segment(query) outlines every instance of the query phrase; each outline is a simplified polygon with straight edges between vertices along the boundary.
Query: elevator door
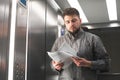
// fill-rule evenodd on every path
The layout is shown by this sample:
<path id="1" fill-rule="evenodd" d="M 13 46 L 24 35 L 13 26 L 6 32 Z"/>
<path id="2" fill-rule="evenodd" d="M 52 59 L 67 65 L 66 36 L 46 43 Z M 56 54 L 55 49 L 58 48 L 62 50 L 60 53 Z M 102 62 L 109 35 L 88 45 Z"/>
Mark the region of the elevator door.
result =
<path id="1" fill-rule="evenodd" d="M 30 0 L 29 5 L 29 18 L 28 22 L 29 20 L 28 26 L 29 24 L 28 29 L 28 59 L 27 63 L 28 61 L 27 66 L 28 66 L 27 69 L 28 67 L 27 71 L 28 69 L 27 73 L 28 74 L 27 76 L 27 80 L 45 80 L 45 15 L 46 1 L 44 0 Z"/>

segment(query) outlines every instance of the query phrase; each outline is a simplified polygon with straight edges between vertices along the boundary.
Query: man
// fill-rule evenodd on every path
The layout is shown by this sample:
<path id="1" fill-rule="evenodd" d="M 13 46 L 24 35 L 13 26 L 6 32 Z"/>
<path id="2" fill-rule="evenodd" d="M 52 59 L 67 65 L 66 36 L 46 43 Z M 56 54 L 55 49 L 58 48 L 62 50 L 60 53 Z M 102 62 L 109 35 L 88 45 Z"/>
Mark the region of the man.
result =
<path id="1" fill-rule="evenodd" d="M 109 69 L 109 56 L 106 51 L 102 42 L 99 37 L 94 34 L 87 32 L 83 31 L 81 28 L 81 19 L 78 10 L 77 10 L 74 8 L 66 8 L 63 13 L 63 17 L 66 28 L 66 34 L 62 36 L 57 39 L 56 40 L 53 46 L 51 51 L 57 51 L 62 44 L 64 42 L 68 43 L 71 47 L 77 51 L 77 56 L 81 57 L 80 58 L 76 57 L 71 57 L 71 58 L 73 62 L 70 66 L 64 69 L 62 68 L 64 65 L 64 63 L 56 62 L 57 61 L 52 61 L 52 66 L 57 72 L 58 70 L 59 76 L 59 80 L 97 80 L 97 73 L 110 70 Z"/>

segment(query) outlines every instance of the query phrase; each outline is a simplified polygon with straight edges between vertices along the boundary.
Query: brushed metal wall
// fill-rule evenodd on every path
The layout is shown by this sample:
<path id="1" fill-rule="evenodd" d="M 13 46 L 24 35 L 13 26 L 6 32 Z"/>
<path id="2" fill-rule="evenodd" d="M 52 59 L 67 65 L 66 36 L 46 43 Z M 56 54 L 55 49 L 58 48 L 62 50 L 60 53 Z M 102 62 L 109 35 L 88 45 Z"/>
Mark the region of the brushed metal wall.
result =
<path id="1" fill-rule="evenodd" d="M 57 13 L 47 2 L 47 0 L 30 0 L 29 5 L 29 18 L 28 37 L 28 65 L 27 65 L 28 67 L 27 80 L 48 80 L 51 78 L 48 79 L 48 77 L 52 76 L 51 73 L 54 74 L 50 68 L 50 59 L 47 55 L 46 51 L 50 51 L 51 47 L 52 47 L 53 43 L 57 36 Z"/>
<path id="2" fill-rule="evenodd" d="M 25 80 L 25 68 L 26 64 L 25 66 L 26 58 L 26 38 L 27 24 L 27 7 L 23 6 L 22 4 L 18 2 L 17 5 L 16 21 L 15 36 L 15 42 L 14 57 L 14 71 L 13 80 Z"/>
<path id="3" fill-rule="evenodd" d="M 45 43 L 46 47 L 46 52 L 48 51 L 51 51 L 52 46 L 54 42 L 58 36 L 58 12 L 55 10 L 54 9 L 49 3 L 47 3 L 47 7 L 46 20 L 46 45 Z M 56 77 L 57 73 L 56 73 L 51 69 L 50 65 L 51 61 L 50 63 L 51 59 L 47 54 L 47 52 L 45 56 L 46 56 L 46 58 L 45 65 L 46 63 L 45 71 L 46 69 L 45 73 L 46 79 L 44 80 L 56 80 Z"/>
<path id="4" fill-rule="evenodd" d="M 10 8 L 9 5 L 10 7 L 9 1 L 11 0 L 0 0 L 0 80 L 7 80 L 8 68 L 8 54 L 9 56 L 8 52 L 9 40 L 9 21 L 10 17 L 9 19 Z"/>
<path id="5" fill-rule="evenodd" d="M 27 74 L 28 74 L 27 76 L 27 80 L 45 80 L 45 20 L 46 16 L 45 18 L 46 14 L 46 1 L 44 0 L 30 0 L 29 3 L 29 21 L 28 26 L 29 24 L 28 31 L 28 60 L 27 67 L 28 65 Z"/>
<path id="6" fill-rule="evenodd" d="M 21 6 L 22 5 L 17 4 L 17 15 L 13 15 L 16 16 L 16 21 L 17 19 L 15 34 L 15 52 L 14 59 L 15 57 L 14 64 L 14 76 L 13 74 L 14 80 L 25 80 L 25 55 L 26 47 L 25 49 L 26 45 L 26 35 L 27 17 L 26 9 Z M 9 47 L 10 31 L 10 27 L 11 23 L 10 25 L 11 17 L 11 0 L 0 0 L 0 80 L 8 80 L 8 68 L 9 54 L 10 56 L 9 51 Z"/>

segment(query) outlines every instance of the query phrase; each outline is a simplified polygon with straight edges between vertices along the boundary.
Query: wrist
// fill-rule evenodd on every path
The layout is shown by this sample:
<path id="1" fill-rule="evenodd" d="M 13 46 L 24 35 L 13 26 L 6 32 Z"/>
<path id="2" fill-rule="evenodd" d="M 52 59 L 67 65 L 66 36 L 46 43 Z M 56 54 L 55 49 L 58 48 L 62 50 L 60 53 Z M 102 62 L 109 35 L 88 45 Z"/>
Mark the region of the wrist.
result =
<path id="1" fill-rule="evenodd" d="M 91 67 L 92 66 L 92 62 L 90 61 L 88 61 L 88 67 Z"/>

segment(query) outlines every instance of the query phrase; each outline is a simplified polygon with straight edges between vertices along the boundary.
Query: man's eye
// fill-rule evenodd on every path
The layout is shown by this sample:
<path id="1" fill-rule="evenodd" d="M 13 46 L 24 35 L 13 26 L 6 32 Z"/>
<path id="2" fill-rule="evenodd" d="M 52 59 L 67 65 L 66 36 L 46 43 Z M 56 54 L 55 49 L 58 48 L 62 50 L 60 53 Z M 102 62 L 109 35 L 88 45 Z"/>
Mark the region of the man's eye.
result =
<path id="1" fill-rule="evenodd" d="M 72 21 L 72 22 L 76 22 L 78 20 L 75 19 L 73 20 Z"/>
<path id="2" fill-rule="evenodd" d="M 71 23 L 68 21 L 66 21 L 66 24 Z"/>

